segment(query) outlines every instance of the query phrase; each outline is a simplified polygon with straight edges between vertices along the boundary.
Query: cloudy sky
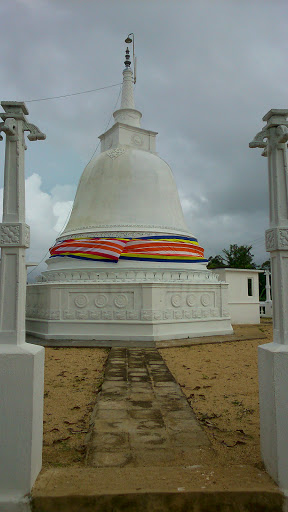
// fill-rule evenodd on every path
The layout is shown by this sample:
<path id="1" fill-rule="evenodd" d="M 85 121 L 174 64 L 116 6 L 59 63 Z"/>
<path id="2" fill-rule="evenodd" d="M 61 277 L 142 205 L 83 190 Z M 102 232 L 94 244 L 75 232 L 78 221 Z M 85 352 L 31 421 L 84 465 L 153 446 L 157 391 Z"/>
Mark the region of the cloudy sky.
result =
<path id="1" fill-rule="evenodd" d="M 267 160 L 261 157 L 261 150 L 249 150 L 248 143 L 263 126 L 262 117 L 271 108 L 287 108 L 288 82 L 287 49 L 288 45 L 287 2 L 278 0 L 162 0 L 10 0 L 0 4 L 1 76 L 1 100 L 25 100 L 29 111 L 29 120 L 47 134 L 47 141 L 29 142 L 26 154 L 26 193 L 27 221 L 31 226 L 32 241 L 28 260 L 40 262 L 64 226 L 72 204 L 80 175 L 96 149 L 99 135 L 106 129 L 119 96 L 120 85 L 100 91 L 44 101 L 31 100 L 80 92 L 116 84 L 122 81 L 123 57 L 126 47 L 124 40 L 128 33 L 134 32 L 137 61 L 136 107 L 143 112 L 142 127 L 158 131 L 158 153 L 171 166 L 177 183 L 187 223 L 204 248 L 206 256 L 215 255 L 230 244 L 251 244 L 255 260 L 260 263 L 267 259 L 264 244 L 264 232 L 268 225 L 268 195 Z M 4 143 L 0 147 L 1 184 L 3 188 Z"/>

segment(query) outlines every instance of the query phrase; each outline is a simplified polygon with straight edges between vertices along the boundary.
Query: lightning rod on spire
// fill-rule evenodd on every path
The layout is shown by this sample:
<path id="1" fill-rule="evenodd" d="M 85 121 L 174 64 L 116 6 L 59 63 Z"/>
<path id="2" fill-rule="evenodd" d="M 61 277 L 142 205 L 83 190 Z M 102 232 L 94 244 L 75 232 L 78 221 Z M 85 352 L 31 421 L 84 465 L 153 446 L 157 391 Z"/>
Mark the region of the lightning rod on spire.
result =
<path id="1" fill-rule="evenodd" d="M 125 40 L 126 45 L 127 44 L 131 44 L 133 41 L 133 70 L 134 80 L 134 84 L 136 84 L 136 65 L 137 57 L 135 56 L 134 45 L 134 33 L 130 33 Z M 127 68 L 126 64 L 126 60 L 127 62 L 130 58 L 130 55 L 128 47 L 127 46 L 126 54 L 126 58 L 125 65 Z M 128 60 L 127 57 L 127 49 L 129 54 Z M 129 67 L 131 63 L 130 61 L 129 65 Z M 132 40 L 131 38 L 130 36 L 132 36 Z"/>

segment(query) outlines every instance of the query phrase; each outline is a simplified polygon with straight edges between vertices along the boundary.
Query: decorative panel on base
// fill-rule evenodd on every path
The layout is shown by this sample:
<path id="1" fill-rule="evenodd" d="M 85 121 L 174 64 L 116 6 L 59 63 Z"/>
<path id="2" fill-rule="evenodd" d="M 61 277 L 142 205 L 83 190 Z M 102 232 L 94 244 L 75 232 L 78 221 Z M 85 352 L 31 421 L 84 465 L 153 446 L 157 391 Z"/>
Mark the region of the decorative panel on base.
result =
<path id="1" fill-rule="evenodd" d="M 27 318 L 26 327 L 29 334 L 46 339 L 57 340 L 81 340 L 81 343 L 88 340 L 107 341 L 112 341 L 142 342 L 189 338 L 219 334 L 229 334 L 233 332 L 227 303 L 227 284 L 214 281 L 193 283 L 175 281 L 135 282 L 131 278 L 131 282 L 92 282 L 87 280 L 83 282 L 49 282 L 29 285 L 27 289 Z"/>

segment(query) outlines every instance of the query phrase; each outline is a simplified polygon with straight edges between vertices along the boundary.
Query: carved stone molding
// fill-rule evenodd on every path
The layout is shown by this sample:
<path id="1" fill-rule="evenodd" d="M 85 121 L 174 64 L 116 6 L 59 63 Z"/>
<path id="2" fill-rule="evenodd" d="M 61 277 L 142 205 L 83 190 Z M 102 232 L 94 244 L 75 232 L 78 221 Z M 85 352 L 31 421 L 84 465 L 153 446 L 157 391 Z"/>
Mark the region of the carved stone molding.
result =
<path id="1" fill-rule="evenodd" d="M 65 270 L 57 272 L 55 271 L 45 271 L 38 279 L 38 283 L 53 282 L 87 282 L 125 283 L 136 282 L 134 283 L 147 282 L 161 282 L 165 283 L 174 282 L 181 282 L 182 284 L 195 283 L 212 283 L 210 284 L 218 283 L 218 276 L 210 271 L 199 271 L 191 269 L 191 270 L 168 271 L 166 270 L 130 270 L 126 269 L 101 271 L 91 270 Z"/>
<path id="2" fill-rule="evenodd" d="M 113 318 L 116 320 L 126 320 L 126 311 L 114 311 L 113 314 Z"/>
<path id="3" fill-rule="evenodd" d="M 88 318 L 91 320 L 100 320 L 101 318 L 101 311 L 99 310 L 94 311 L 90 310 L 88 312 Z"/>
<path id="4" fill-rule="evenodd" d="M 30 244 L 30 229 L 28 225 L 20 223 L 0 223 L 0 247 L 10 247 L 15 246 L 28 248 Z"/>
<path id="5" fill-rule="evenodd" d="M 171 297 L 171 302 L 172 306 L 174 306 L 176 308 L 180 307 L 182 304 L 182 298 L 180 294 L 176 294 Z"/>
<path id="6" fill-rule="evenodd" d="M 49 320 L 60 320 L 60 310 L 47 309 L 39 307 L 27 307 L 26 310 L 26 314 L 27 318 L 33 318 Z"/>
<path id="7" fill-rule="evenodd" d="M 280 228 L 274 228 L 266 230 L 265 234 L 266 250 L 269 252 L 279 250 L 288 250 L 288 228 L 284 228 L 278 227 Z"/>
<path id="8" fill-rule="evenodd" d="M 196 302 L 197 302 L 197 298 L 195 294 L 188 294 L 186 298 L 186 302 L 188 306 L 192 307 L 195 306 Z"/>
<path id="9" fill-rule="evenodd" d="M 88 318 L 88 311 L 86 310 L 77 310 L 75 313 L 75 315 L 76 319 L 85 320 L 89 319 Z"/>
<path id="10" fill-rule="evenodd" d="M 280 228 L 279 231 L 279 243 L 280 247 L 286 250 L 288 249 L 288 228 Z"/>
<path id="11" fill-rule="evenodd" d="M 70 309 L 66 309 L 62 311 L 58 310 L 49 309 L 42 307 L 33 307 L 29 305 L 26 312 L 28 318 L 51 320 L 60 320 L 60 318 L 67 321 L 74 320 L 83 320 L 100 322 L 113 321 L 130 321 L 134 322 L 138 320 L 146 322 L 162 321 L 180 320 L 187 321 L 195 319 L 215 318 L 219 318 L 219 308 L 191 308 L 187 309 L 183 308 L 160 310 L 138 310 L 114 309 L 110 310 L 104 309 L 88 309 L 84 308 Z M 222 316 L 226 317 L 230 317 L 228 310 L 224 310 Z"/>
<path id="12" fill-rule="evenodd" d="M 108 321 L 113 319 L 113 312 L 112 310 L 110 311 L 103 311 L 102 314 L 102 319 L 104 320 L 108 320 Z"/>
<path id="13" fill-rule="evenodd" d="M 148 321 L 152 321 L 153 313 L 153 311 L 151 310 L 142 310 L 141 313 L 141 320 Z"/>
<path id="14" fill-rule="evenodd" d="M 131 143 L 136 146 L 139 147 L 141 147 L 143 144 L 143 137 L 141 135 L 137 134 L 133 134 L 131 137 Z"/>
<path id="15" fill-rule="evenodd" d="M 77 308 L 83 308 L 87 306 L 88 302 L 87 296 L 84 294 L 79 294 L 74 298 L 74 302 Z"/>
<path id="16" fill-rule="evenodd" d="M 266 148 L 267 144 L 268 133 L 266 129 L 266 127 L 264 127 L 261 131 L 257 133 L 252 142 L 249 143 L 249 147 L 252 148 Z"/>
<path id="17" fill-rule="evenodd" d="M 201 304 L 205 307 L 209 306 L 211 303 L 211 299 L 212 299 L 210 295 L 208 293 L 204 293 L 201 297 L 200 302 L 201 300 Z"/>
<path id="18" fill-rule="evenodd" d="M 131 231 L 127 232 L 127 231 L 106 231 L 104 232 L 93 232 L 78 234 L 74 236 L 79 237 L 83 237 L 83 238 L 87 237 L 94 238 L 92 237 L 98 238 L 96 237 L 107 238 L 137 238 L 147 236 L 158 236 L 163 234 L 164 236 L 164 233 L 149 232 Z M 60 236 L 57 240 L 65 240 L 70 239 L 72 235 L 68 235 L 64 236 Z"/>
<path id="19" fill-rule="evenodd" d="M 268 123 L 261 131 L 257 133 L 253 140 L 249 145 L 250 148 L 263 148 L 264 150 L 261 156 L 268 156 L 268 151 L 270 152 L 276 148 L 281 149 L 281 145 L 287 142 L 288 138 L 288 127 L 284 124 L 279 124 L 278 126 L 268 121 Z"/>
<path id="20" fill-rule="evenodd" d="M 63 317 L 65 320 L 69 320 L 74 319 L 75 315 L 75 312 L 74 311 L 64 310 L 63 313 Z"/>
<path id="21" fill-rule="evenodd" d="M 114 303 L 117 308 L 122 308 L 126 307 L 128 303 L 128 299 L 127 295 L 123 294 L 120 294 L 114 299 Z"/>
<path id="22" fill-rule="evenodd" d="M 95 306 L 99 308 L 101 308 L 105 307 L 108 303 L 108 296 L 105 294 L 99 294 L 95 297 L 94 302 Z"/>
<path id="23" fill-rule="evenodd" d="M 0 240 L 1 244 L 8 245 L 19 245 L 20 241 L 20 224 L 9 225 L 7 224 L 2 224 L 0 227 L 0 233 L 1 238 Z"/>
<path id="24" fill-rule="evenodd" d="M 176 226 L 155 225 L 141 224 L 112 224 L 114 225 L 108 224 L 100 224 L 96 226 L 94 225 L 83 226 L 77 231 L 83 230 L 85 231 L 91 228 L 94 231 L 96 227 L 99 231 L 95 234 L 99 236 L 99 232 L 102 229 L 124 228 L 125 232 L 130 236 L 132 232 L 126 230 L 130 227 L 138 232 L 136 228 L 139 228 L 139 230 L 148 229 L 153 229 L 157 228 L 158 232 L 156 235 L 161 234 L 161 229 L 165 230 L 165 234 L 168 230 L 173 233 L 177 232 L 179 236 L 180 235 L 191 236 L 191 233 L 188 231 L 179 231 Z M 69 235 L 59 236 L 56 240 L 62 240 L 73 237 L 73 236 L 78 237 L 83 236 L 83 237 L 87 236 L 87 233 L 79 234 L 79 232 L 76 234 L 70 233 Z M 108 236 L 105 231 L 101 236 Z M 148 236 L 146 231 L 142 236 Z M 116 232 L 118 235 L 119 231 Z"/>
<path id="25" fill-rule="evenodd" d="M 139 320 L 140 318 L 140 311 L 127 310 L 127 320 Z"/>
<path id="26" fill-rule="evenodd" d="M 201 305 L 205 308 L 213 306 L 215 299 L 213 292 L 212 294 L 207 292 L 204 293 L 198 292 L 191 293 L 183 292 L 175 294 L 170 297 L 169 291 L 167 294 L 168 304 L 170 300 L 173 307 L 178 308 L 186 303 L 190 308 L 194 308 Z"/>
<path id="27" fill-rule="evenodd" d="M 121 147 L 117 147 L 108 151 L 107 150 L 107 154 L 111 159 L 115 159 L 123 154 L 126 150 L 127 149 L 123 146 L 119 146 Z"/>
<path id="28" fill-rule="evenodd" d="M 266 249 L 268 252 L 272 250 L 275 250 L 276 246 L 276 240 L 275 233 L 274 229 L 268 229 L 270 230 L 266 230 L 265 235 Z"/>

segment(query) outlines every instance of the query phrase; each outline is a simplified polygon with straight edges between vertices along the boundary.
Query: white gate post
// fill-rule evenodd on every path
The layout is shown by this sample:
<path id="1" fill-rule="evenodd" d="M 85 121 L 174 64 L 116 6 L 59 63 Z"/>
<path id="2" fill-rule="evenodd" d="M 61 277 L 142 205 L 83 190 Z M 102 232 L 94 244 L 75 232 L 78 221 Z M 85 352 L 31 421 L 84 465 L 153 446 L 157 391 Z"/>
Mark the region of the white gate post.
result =
<path id="1" fill-rule="evenodd" d="M 266 302 L 271 302 L 270 285 L 270 272 L 269 270 L 265 270 L 265 274 L 266 284 L 265 286 L 266 290 Z"/>
<path id="2" fill-rule="evenodd" d="M 270 228 L 266 232 L 266 250 L 270 252 L 271 258 L 273 309 L 273 343 L 259 346 L 258 353 L 259 375 L 260 419 L 261 449 L 263 461 L 269 473 L 287 495 L 288 489 L 288 349 L 288 176 L 286 143 L 288 139 L 288 110 L 278 109 L 272 109 L 262 119 L 268 123 L 248 146 L 265 148 L 262 156 L 268 156 L 270 219 Z"/>
<path id="3" fill-rule="evenodd" d="M 28 140 L 44 139 L 45 135 L 34 125 L 28 123 L 24 115 L 29 113 L 23 102 L 2 102 L 1 104 L 5 112 L 0 114 L 3 121 L 0 125 L 0 131 L 6 134 L 3 211 L 3 219 L 0 225 L 1 267 L 0 278 L 0 508 L 1 512 L 14 512 L 30 510 L 29 500 L 26 496 L 30 491 L 42 465 L 43 407 L 44 357 L 44 348 L 25 343 L 26 268 L 25 263 L 25 251 L 29 244 L 29 228 L 25 223 L 25 189 L 24 156 L 25 147 L 24 132 L 29 131 Z M 4 139 L 0 134 L 0 140 Z"/>

